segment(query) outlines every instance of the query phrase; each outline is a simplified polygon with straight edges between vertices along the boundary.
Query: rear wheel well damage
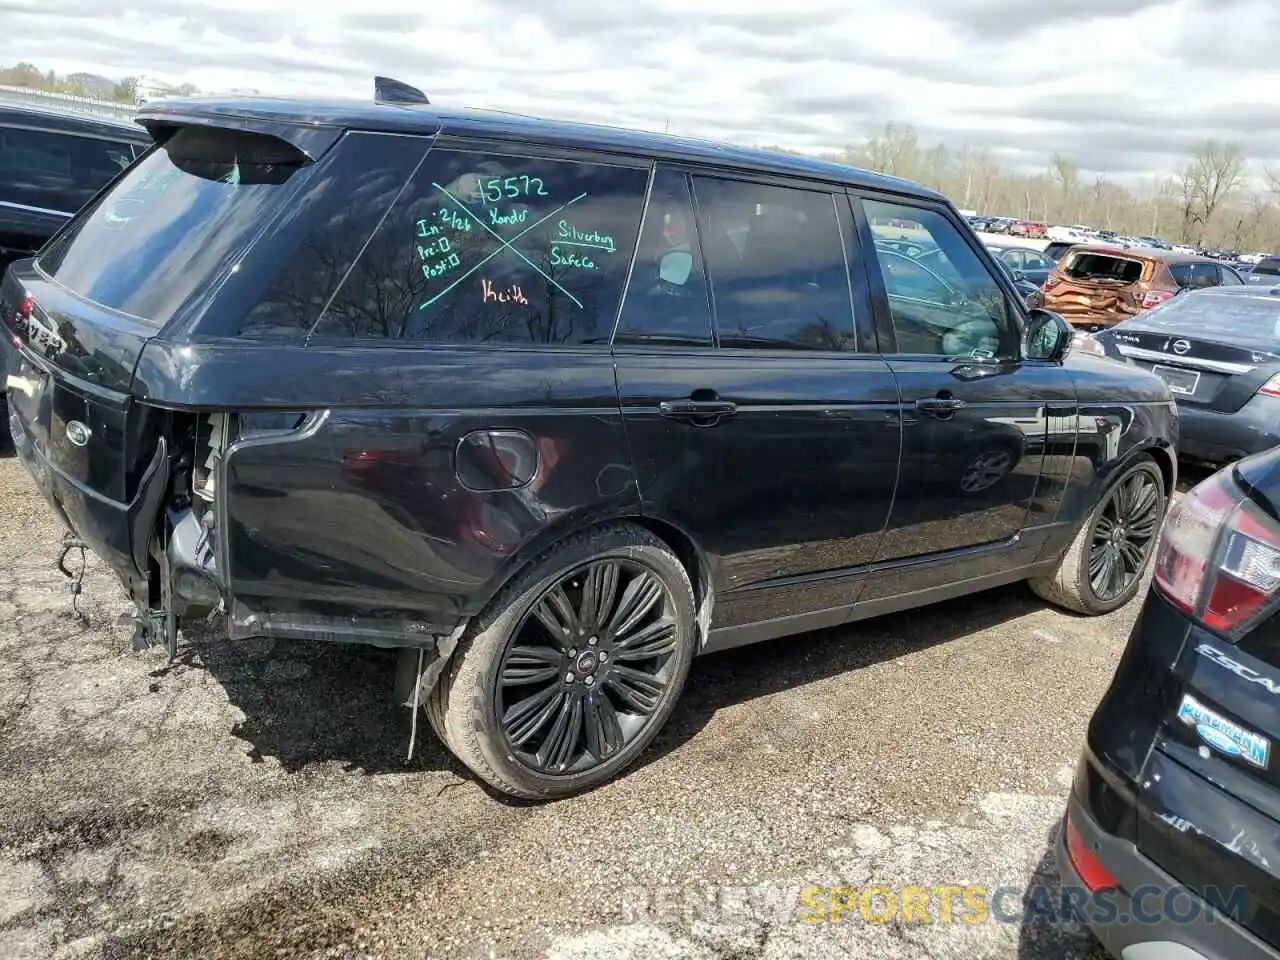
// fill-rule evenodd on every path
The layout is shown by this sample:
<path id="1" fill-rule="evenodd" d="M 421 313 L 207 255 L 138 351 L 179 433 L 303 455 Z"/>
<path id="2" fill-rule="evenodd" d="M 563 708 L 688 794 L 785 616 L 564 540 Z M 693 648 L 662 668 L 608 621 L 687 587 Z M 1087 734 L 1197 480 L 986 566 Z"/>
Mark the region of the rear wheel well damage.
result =
<path id="1" fill-rule="evenodd" d="M 623 515 L 598 521 L 567 531 L 545 544 L 525 562 L 514 565 L 491 593 L 491 598 L 499 596 L 504 588 L 566 539 L 618 524 L 633 524 L 655 535 L 669 547 L 684 567 L 693 585 L 696 605 L 699 648 L 705 644 L 709 631 L 714 602 L 714 594 L 710 565 L 691 537 L 678 527 L 668 522 L 648 516 Z M 404 648 L 400 652 L 397 670 L 395 696 L 397 702 L 411 708 L 415 702 L 415 684 L 417 689 L 416 702 L 422 705 L 434 687 L 462 637 L 475 617 L 463 620 L 448 636 L 437 636 L 434 649 L 420 661 L 418 648 Z"/>

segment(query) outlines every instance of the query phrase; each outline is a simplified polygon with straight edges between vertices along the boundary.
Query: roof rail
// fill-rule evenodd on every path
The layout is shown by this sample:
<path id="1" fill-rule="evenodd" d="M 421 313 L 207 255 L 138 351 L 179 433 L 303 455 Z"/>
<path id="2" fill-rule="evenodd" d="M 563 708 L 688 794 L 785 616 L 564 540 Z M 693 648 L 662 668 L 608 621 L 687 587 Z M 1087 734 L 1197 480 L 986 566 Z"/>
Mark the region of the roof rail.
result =
<path id="1" fill-rule="evenodd" d="M 421 90 L 395 79 L 376 75 L 374 79 L 375 89 L 375 103 L 403 103 L 430 104 L 429 99 Z"/>

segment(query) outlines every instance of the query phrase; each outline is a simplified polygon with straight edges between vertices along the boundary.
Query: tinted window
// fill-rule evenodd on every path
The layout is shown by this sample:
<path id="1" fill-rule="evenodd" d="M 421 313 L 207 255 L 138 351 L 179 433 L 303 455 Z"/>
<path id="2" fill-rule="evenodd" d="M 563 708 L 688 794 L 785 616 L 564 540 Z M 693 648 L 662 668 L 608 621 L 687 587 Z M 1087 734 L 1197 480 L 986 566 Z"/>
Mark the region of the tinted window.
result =
<path id="1" fill-rule="evenodd" d="M 7 127 L 0 127 L 0 200 L 59 212 L 74 213 L 134 159 L 134 153 L 129 143 L 64 134 Z"/>
<path id="2" fill-rule="evenodd" d="M 615 343 L 664 341 L 678 344 L 709 345 L 712 338 L 709 296 L 698 243 L 688 176 L 660 168 L 655 176 L 640 241 L 623 308 Z"/>
<path id="3" fill-rule="evenodd" d="M 57 239 L 41 258 L 41 263 L 60 283 L 92 301 L 162 325 L 187 301 L 220 279 L 274 214 L 287 194 L 289 181 L 304 164 L 305 157 L 277 138 L 221 129 L 190 127 L 179 130 L 165 144 L 140 161 L 80 223 Z"/>
<path id="4" fill-rule="evenodd" d="M 312 178 L 260 242 L 260 248 L 271 251 L 272 257 L 249 256 L 236 275 L 236 281 L 244 287 L 232 296 L 229 282 L 224 288 L 223 301 L 244 305 L 214 312 L 238 324 L 228 331 L 213 330 L 219 316 L 202 319 L 201 332 L 229 333 L 257 337 L 281 336 L 301 341 L 314 326 L 323 309 L 349 272 L 426 152 L 429 142 L 423 138 L 349 132 L 325 159 L 323 173 Z M 367 257 L 358 268 L 366 271 L 374 261 Z"/>
<path id="5" fill-rule="evenodd" d="M 1186 263 L 1174 264 L 1169 266 L 1169 271 L 1172 276 L 1179 287 L 1185 288 L 1190 286 L 1191 282 L 1191 265 Z"/>
<path id="6" fill-rule="evenodd" d="M 1268 257 L 1262 259 L 1253 269 L 1251 273 L 1255 274 L 1276 275 L 1280 275 L 1280 258 L 1274 257 Z"/>
<path id="7" fill-rule="evenodd" d="M 317 323 L 314 335 L 460 343 L 576 344 L 608 342 L 639 227 L 648 175 L 647 169 L 473 152 L 431 150 Z"/>
<path id="8" fill-rule="evenodd" d="M 856 349 L 848 273 L 833 196 L 827 193 L 697 177 L 693 184 L 700 216 L 701 239 L 712 288 L 718 337 L 721 346 L 822 350 Z"/>
<path id="9" fill-rule="evenodd" d="M 917 257 L 908 257 L 876 244 L 876 259 L 886 289 L 898 353 L 977 357 L 1017 356 L 1015 329 L 1010 317 L 1008 300 L 998 282 L 952 223 L 935 211 L 867 199 L 862 203 L 872 223 L 898 220 L 911 222 L 913 232 L 928 249 Z M 872 225 L 873 233 L 879 235 L 884 228 Z"/>

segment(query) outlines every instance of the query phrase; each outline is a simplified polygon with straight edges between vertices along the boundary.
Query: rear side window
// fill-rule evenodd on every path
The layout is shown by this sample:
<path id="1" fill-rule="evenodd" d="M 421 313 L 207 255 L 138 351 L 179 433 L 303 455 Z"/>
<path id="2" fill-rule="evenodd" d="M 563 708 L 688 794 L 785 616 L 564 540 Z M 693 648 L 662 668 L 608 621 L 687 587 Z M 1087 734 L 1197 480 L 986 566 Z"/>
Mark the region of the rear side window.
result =
<path id="1" fill-rule="evenodd" d="M 313 336 L 455 343 L 536 344 L 608 344 L 639 228 L 649 174 L 646 168 L 433 148 L 390 211 L 316 325 Z"/>
<path id="2" fill-rule="evenodd" d="M 1143 272 L 1143 261 L 1092 253 L 1077 253 L 1071 256 L 1064 269 L 1064 273 L 1071 279 L 1090 280 L 1117 281 L 1123 283 L 1134 283 L 1140 280 Z"/>
<path id="3" fill-rule="evenodd" d="M 73 214 L 135 159 L 134 151 L 128 142 L 11 127 L 0 127 L 0 201 L 60 213 Z"/>
<path id="4" fill-rule="evenodd" d="M 733 181 L 694 177 L 694 191 L 699 211 L 701 240 L 710 278 L 720 346 L 820 350 L 856 350 L 849 278 L 834 197 L 829 193 Z"/>
<path id="5" fill-rule="evenodd" d="M 307 160 L 300 152 L 277 138 L 241 131 L 187 126 L 177 131 L 163 145 L 139 162 L 82 220 L 56 239 L 40 257 L 40 266 L 62 285 L 94 302 L 162 327 L 190 298 L 206 290 L 236 262 L 268 220 L 278 212 L 292 180 Z"/>

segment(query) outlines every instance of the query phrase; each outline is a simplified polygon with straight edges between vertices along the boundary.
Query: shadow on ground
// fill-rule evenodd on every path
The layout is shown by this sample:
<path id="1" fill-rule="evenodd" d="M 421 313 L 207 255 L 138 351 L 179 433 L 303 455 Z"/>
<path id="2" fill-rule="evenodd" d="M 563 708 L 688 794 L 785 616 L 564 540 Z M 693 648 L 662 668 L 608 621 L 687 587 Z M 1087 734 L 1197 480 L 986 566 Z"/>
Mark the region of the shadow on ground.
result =
<path id="1" fill-rule="evenodd" d="M 227 640 L 216 623 L 185 629 L 186 644 L 178 660 L 155 670 L 156 679 L 172 671 L 206 669 L 246 717 L 231 732 L 248 745 L 250 759 L 275 758 L 286 770 L 296 771 L 314 763 L 337 762 L 349 770 L 373 775 L 440 769 L 469 776 L 434 735 L 423 712 L 419 718 L 414 758 L 407 762 L 411 712 L 393 702 L 396 653 L 363 646 L 301 641 Z M 925 649 L 1033 612 L 1044 606 L 1022 584 L 904 614 L 892 615 L 852 626 L 795 636 L 696 659 L 682 698 L 666 728 L 638 763 L 637 768 L 660 758 L 696 736 L 719 710 Z"/>
<path id="2" fill-rule="evenodd" d="M 1051 915 L 1060 907 L 1062 896 L 1056 863 L 1055 846 L 1059 826 L 1055 826 L 1046 837 L 1046 849 L 1028 883 L 1028 887 L 1023 899 L 1024 916 L 1028 918 L 1020 927 L 1017 957 L 1021 960 L 1109 960 L 1109 956 L 1103 947 L 1082 924 Z"/>

